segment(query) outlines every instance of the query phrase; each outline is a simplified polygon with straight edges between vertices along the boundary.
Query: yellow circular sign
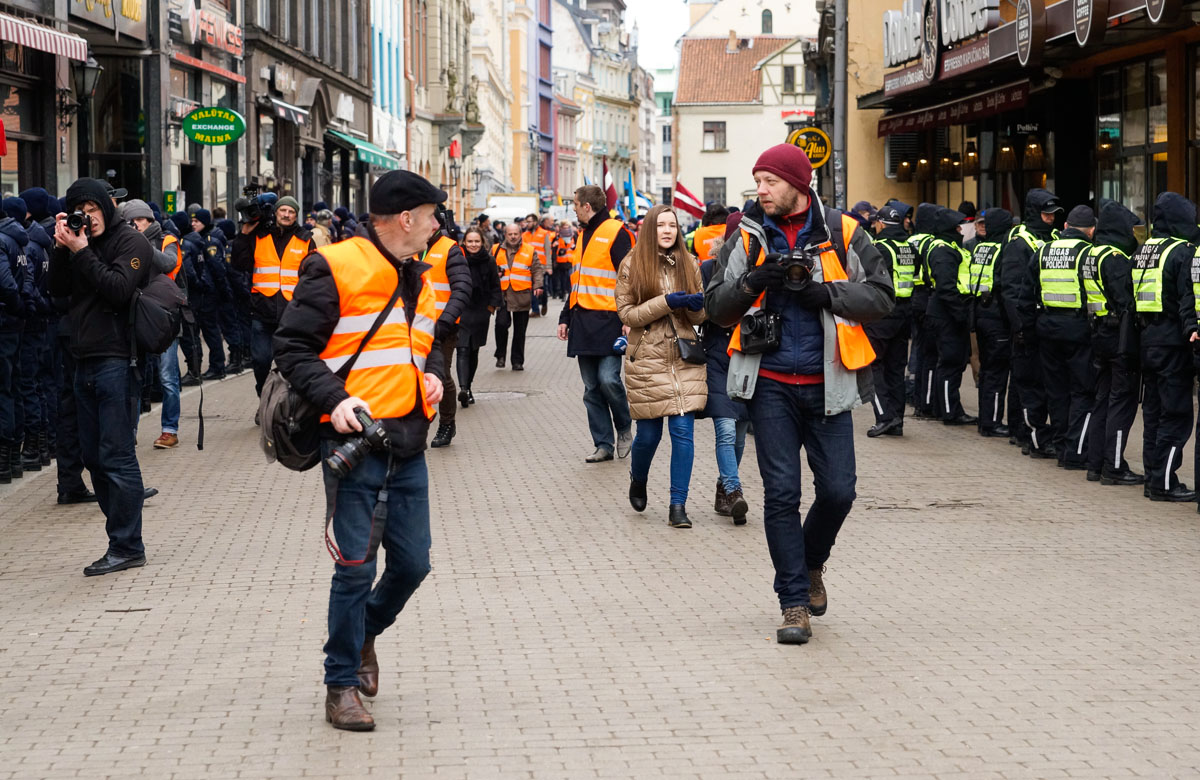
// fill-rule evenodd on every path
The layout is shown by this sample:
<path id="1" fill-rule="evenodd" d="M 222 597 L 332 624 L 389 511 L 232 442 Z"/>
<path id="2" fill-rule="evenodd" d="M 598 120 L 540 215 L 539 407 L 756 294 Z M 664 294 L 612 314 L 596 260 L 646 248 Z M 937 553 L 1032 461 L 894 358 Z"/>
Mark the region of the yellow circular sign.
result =
<path id="1" fill-rule="evenodd" d="M 813 127 L 806 127 L 792 131 L 788 136 L 785 142 L 799 147 L 804 150 L 811 162 L 814 169 L 820 168 L 829 160 L 832 154 L 832 146 L 829 136 L 819 128 Z"/>

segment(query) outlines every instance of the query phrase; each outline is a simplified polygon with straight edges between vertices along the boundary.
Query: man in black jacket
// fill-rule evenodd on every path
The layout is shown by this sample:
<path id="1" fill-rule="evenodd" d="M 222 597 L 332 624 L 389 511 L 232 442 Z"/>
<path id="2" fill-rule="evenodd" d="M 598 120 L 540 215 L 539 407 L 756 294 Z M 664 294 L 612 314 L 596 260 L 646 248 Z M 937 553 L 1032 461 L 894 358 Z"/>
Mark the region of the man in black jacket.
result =
<path id="1" fill-rule="evenodd" d="M 430 446 L 437 448 L 449 445 L 456 434 L 456 390 L 451 369 L 458 338 L 458 322 L 471 296 L 471 273 L 459 244 L 449 234 L 448 213 L 443 207 L 436 212 L 439 228 L 430 238 L 422 260 L 431 266 L 429 273 L 437 298 L 439 313 L 436 329 L 437 337 L 442 346 L 445 374 L 443 399 L 439 405 L 439 427 Z"/>
<path id="2" fill-rule="evenodd" d="M 51 296 L 70 297 L 70 320 L 73 327 L 72 345 L 77 361 L 74 379 L 80 444 L 85 465 L 92 475 L 95 491 L 106 521 L 109 544 L 105 555 L 83 570 L 88 577 L 146 565 L 145 551 L 141 535 L 144 488 L 135 449 L 134 429 L 141 386 L 131 360 L 136 357 L 127 317 L 135 289 L 145 286 L 150 278 L 152 249 L 146 238 L 130 225 L 116 221 L 114 205 L 102 180 L 83 178 L 69 186 L 64 203 L 68 212 L 81 211 L 89 222 L 79 233 L 68 229 L 66 212 L 56 215 L 55 237 L 57 246 L 51 259 L 49 286 Z"/>
<path id="3" fill-rule="evenodd" d="M 378 692 L 379 669 L 374 638 L 390 626 L 431 569 L 428 482 L 424 450 L 432 408 L 442 397 L 442 351 L 434 336 L 435 302 L 432 284 L 424 275 L 430 266 L 414 259 L 436 226 L 433 207 L 447 196 L 417 174 L 394 170 L 377 179 L 370 192 L 370 242 L 344 242 L 325 247 L 304 259 L 294 297 L 284 311 L 274 338 L 275 357 L 282 375 L 327 416 L 321 426 L 328 517 L 336 540 L 326 539 L 336 564 L 329 600 L 329 639 L 325 647 L 326 719 L 336 728 L 359 731 L 374 729 L 374 722 L 358 694 L 373 696 Z M 339 477 L 327 463 L 345 437 L 362 431 L 356 408 L 375 416 L 389 434 L 386 447 L 373 448 Z M 340 370 L 360 346 L 399 284 L 402 319 L 391 314 L 348 372 Z M 373 588 L 376 566 L 373 547 L 381 540 L 387 551 L 385 572 Z"/>
<path id="4" fill-rule="evenodd" d="M 1137 413 L 1140 385 L 1136 339 L 1131 257 L 1139 245 L 1132 229 L 1141 222 L 1137 215 L 1119 203 L 1102 200 L 1093 247 L 1084 263 L 1083 277 L 1092 329 L 1091 340 L 1096 376 L 1092 429 L 1087 445 L 1088 480 L 1107 485 L 1143 485 L 1145 476 L 1133 472 L 1124 456 L 1131 428 Z"/>
<path id="5" fill-rule="evenodd" d="M 250 301 L 251 330 L 250 355 L 255 378 L 256 392 L 261 394 L 262 385 L 270 370 L 273 358 L 272 339 L 282 311 L 291 299 L 296 279 L 295 273 L 301 259 L 317 249 L 309 231 L 298 223 L 299 204 L 293 197 L 283 197 L 275 203 L 274 219 L 262 219 L 246 222 L 231 246 L 231 265 L 240 272 L 252 274 Z M 274 273 L 264 273 L 265 269 L 273 269 Z"/>
<path id="6" fill-rule="evenodd" d="M 912 296 L 920 269 L 916 252 L 908 241 L 912 220 L 912 207 L 899 201 L 891 200 L 875 213 L 876 223 L 880 228 L 874 242 L 892 279 L 896 295 L 896 306 L 885 318 L 863 325 L 877 356 L 872 368 L 875 390 L 873 402 L 876 423 L 866 434 L 873 438 L 883 435 L 902 436 L 905 410 L 905 369 L 908 361 L 912 314 Z"/>
<path id="7" fill-rule="evenodd" d="M 974 315 L 974 327 L 979 353 L 979 434 L 986 437 L 1009 437 L 1020 414 L 1014 393 L 1007 393 L 1010 377 L 1011 355 L 1011 332 L 1003 304 L 1000 280 L 1000 257 L 1012 226 L 1012 213 L 1002 208 L 988 208 L 980 221 L 976 220 L 976 239 L 972 250 L 969 283 Z M 1006 408 L 1009 424 L 1004 425 Z"/>
<path id="8" fill-rule="evenodd" d="M 977 418 L 965 413 L 961 404 L 960 391 L 962 376 L 970 358 L 969 317 L 970 303 L 964 265 L 969 263 L 969 257 L 962 248 L 959 227 L 965 220 L 963 213 L 947 208 L 939 208 L 934 218 L 932 229 L 933 239 L 929 244 L 926 256 L 932 289 L 927 308 L 925 326 L 937 334 L 937 363 L 933 395 L 937 400 L 934 406 L 945 425 L 976 424 Z"/>

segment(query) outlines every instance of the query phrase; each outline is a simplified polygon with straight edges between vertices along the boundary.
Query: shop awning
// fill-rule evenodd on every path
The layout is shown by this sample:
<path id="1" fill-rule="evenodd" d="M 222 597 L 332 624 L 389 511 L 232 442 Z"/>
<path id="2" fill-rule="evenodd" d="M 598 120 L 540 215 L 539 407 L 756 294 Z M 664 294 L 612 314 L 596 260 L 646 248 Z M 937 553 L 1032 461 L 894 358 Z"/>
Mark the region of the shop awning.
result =
<path id="1" fill-rule="evenodd" d="M 975 95 L 928 108 L 888 115 L 879 120 L 877 136 L 881 137 L 899 133 L 912 133 L 931 128 L 946 127 L 971 122 L 1025 106 L 1029 97 L 1030 81 L 1020 81 Z"/>
<path id="2" fill-rule="evenodd" d="M 87 43 L 85 39 L 76 35 L 59 31 L 28 21 L 5 14 L 0 14 L 0 39 L 38 50 L 80 61 L 87 61 Z"/>
<path id="3" fill-rule="evenodd" d="M 326 134 L 355 149 L 359 160 L 386 170 L 396 170 L 401 168 L 401 162 L 379 147 L 369 142 L 339 131 L 330 129 L 326 131 Z"/>
<path id="4" fill-rule="evenodd" d="M 276 98 L 267 96 L 265 105 L 269 105 L 273 110 L 276 116 L 281 119 L 292 122 L 298 125 L 307 126 L 309 111 Z"/>

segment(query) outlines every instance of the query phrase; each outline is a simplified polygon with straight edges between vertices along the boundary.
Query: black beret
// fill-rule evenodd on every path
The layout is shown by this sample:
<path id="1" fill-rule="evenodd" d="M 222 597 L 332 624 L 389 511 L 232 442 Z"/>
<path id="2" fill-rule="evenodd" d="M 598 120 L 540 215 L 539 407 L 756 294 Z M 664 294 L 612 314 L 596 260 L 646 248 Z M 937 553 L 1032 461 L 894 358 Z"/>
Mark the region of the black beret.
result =
<path id="1" fill-rule="evenodd" d="M 413 209 L 424 204 L 441 204 L 448 198 L 447 193 L 436 187 L 422 176 L 409 171 L 393 170 L 379 177 L 371 188 L 369 199 L 369 211 L 373 214 L 383 215 L 396 214 Z"/>
<path id="2" fill-rule="evenodd" d="M 1096 217 L 1092 209 L 1086 205 L 1078 205 L 1071 210 L 1067 216 L 1066 223 L 1072 227 L 1079 228 L 1086 228 L 1096 226 Z"/>

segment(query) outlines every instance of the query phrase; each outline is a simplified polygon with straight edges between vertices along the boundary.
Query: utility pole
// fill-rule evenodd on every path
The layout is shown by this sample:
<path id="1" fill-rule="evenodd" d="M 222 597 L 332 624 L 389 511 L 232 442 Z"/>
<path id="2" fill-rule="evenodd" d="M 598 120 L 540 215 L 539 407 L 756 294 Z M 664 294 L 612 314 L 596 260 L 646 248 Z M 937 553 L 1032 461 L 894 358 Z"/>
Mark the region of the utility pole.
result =
<path id="1" fill-rule="evenodd" d="M 847 107 L 847 0 L 835 0 L 834 79 L 834 136 L 833 141 L 834 193 L 835 207 L 844 211 L 847 207 L 846 197 Z"/>

